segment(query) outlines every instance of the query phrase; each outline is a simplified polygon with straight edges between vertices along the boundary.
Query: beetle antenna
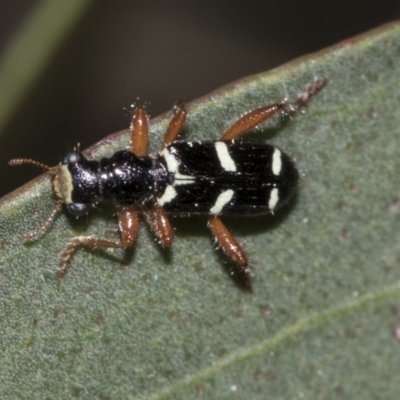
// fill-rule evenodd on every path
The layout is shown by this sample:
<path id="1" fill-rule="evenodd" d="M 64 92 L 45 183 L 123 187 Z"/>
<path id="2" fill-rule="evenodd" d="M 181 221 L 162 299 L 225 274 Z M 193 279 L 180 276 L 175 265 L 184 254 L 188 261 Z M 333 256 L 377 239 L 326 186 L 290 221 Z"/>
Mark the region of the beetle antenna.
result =
<path id="1" fill-rule="evenodd" d="M 55 205 L 50 215 L 43 225 L 41 226 L 37 229 L 28 233 L 22 237 L 25 240 L 31 240 L 33 239 L 48 228 L 54 220 L 60 210 L 63 203 L 63 201 L 62 200 L 58 200 Z"/>
<path id="2" fill-rule="evenodd" d="M 43 163 L 30 159 L 21 158 L 19 159 L 13 159 L 9 161 L 9 165 L 13 166 L 25 164 L 30 164 L 43 169 L 43 170 L 47 171 L 51 174 L 55 175 L 58 168 L 58 166 L 54 167 L 51 167 Z"/>
<path id="3" fill-rule="evenodd" d="M 14 165 L 30 164 L 34 165 L 45 170 L 49 171 L 54 167 L 51 167 L 47 165 L 37 161 L 31 159 L 19 158 L 17 159 L 13 159 L 9 161 L 9 165 L 16 166 Z"/>

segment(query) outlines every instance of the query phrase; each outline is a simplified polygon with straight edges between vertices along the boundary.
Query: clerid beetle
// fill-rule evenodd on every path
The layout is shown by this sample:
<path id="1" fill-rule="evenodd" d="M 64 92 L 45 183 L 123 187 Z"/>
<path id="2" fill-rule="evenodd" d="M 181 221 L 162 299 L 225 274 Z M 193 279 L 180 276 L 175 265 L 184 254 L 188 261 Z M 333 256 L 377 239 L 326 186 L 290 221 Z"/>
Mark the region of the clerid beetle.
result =
<path id="1" fill-rule="evenodd" d="M 161 152 L 147 155 L 148 141 L 148 117 L 144 108 L 138 108 L 134 113 L 131 125 L 131 149 L 117 152 L 109 158 L 104 158 L 99 161 L 89 160 L 78 150 L 67 154 L 59 166 L 51 167 L 30 159 L 15 159 L 10 161 L 11 166 L 29 163 L 46 169 L 52 177 L 54 193 L 57 199 L 54 209 L 47 221 L 38 229 L 26 235 L 26 239 L 33 239 L 50 225 L 63 204 L 71 214 L 78 216 L 86 215 L 92 207 L 104 202 L 113 203 L 116 208 L 122 240 L 116 242 L 92 236 L 77 236 L 66 245 L 60 259 L 60 272 L 64 274 L 75 252 L 82 246 L 90 248 L 128 248 L 134 244 L 138 231 L 139 213 L 143 217 L 163 247 L 171 247 L 174 234 L 167 215 L 180 215 L 204 214 L 208 216 L 208 226 L 219 245 L 230 259 L 245 271 L 248 263 L 245 253 L 222 221 L 223 216 L 238 216 L 257 215 L 275 212 L 297 191 L 299 174 L 293 161 L 281 150 L 269 144 L 257 142 L 237 140 L 240 135 L 281 111 L 288 113 L 294 112 L 307 103 L 311 97 L 323 87 L 325 79 L 318 79 L 311 83 L 293 104 L 283 102 L 264 106 L 242 116 L 216 141 L 184 141 L 176 140 L 185 122 L 186 111 L 181 100 L 175 105 L 172 119 L 164 136 Z"/>

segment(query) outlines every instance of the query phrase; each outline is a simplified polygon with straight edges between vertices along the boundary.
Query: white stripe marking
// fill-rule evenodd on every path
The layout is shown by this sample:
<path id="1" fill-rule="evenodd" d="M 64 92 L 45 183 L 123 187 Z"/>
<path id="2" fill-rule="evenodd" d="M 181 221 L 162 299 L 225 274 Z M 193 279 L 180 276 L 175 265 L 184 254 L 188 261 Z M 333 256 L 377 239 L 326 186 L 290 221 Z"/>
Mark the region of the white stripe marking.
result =
<path id="1" fill-rule="evenodd" d="M 167 203 L 171 202 L 177 195 L 177 193 L 175 189 L 171 185 L 167 185 L 167 186 L 162 196 L 158 198 L 157 197 L 157 201 L 158 205 L 162 206 Z"/>
<path id="2" fill-rule="evenodd" d="M 183 175 L 179 173 L 176 173 L 175 176 L 174 186 L 183 185 L 194 184 L 195 182 L 195 178 L 187 175 Z"/>
<path id="3" fill-rule="evenodd" d="M 272 166 L 272 170 L 275 176 L 280 174 L 282 165 L 281 152 L 279 149 L 275 148 L 275 150 L 273 154 Z"/>
<path id="4" fill-rule="evenodd" d="M 216 201 L 214 206 L 210 209 L 210 214 L 214 214 L 215 215 L 220 213 L 225 205 L 231 200 L 234 194 L 234 190 L 229 189 L 221 193 L 218 197 Z"/>
<path id="5" fill-rule="evenodd" d="M 278 191 L 277 187 L 271 190 L 268 206 L 271 211 L 273 211 L 277 204 L 279 200 Z"/>
<path id="6" fill-rule="evenodd" d="M 161 154 L 164 158 L 167 164 L 167 168 L 169 172 L 174 174 L 174 184 L 177 185 L 184 185 L 191 184 L 195 183 L 195 177 L 189 175 L 181 174 L 178 170 L 179 164 L 175 156 L 169 152 L 167 148 L 165 148 L 161 153 Z"/>
<path id="7" fill-rule="evenodd" d="M 170 153 L 166 147 L 161 153 L 163 155 L 166 162 L 168 171 L 172 173 L 176 173 L 178 169 L 178 162 L 173 154 Z"/>
<path id="8" fill-rule="evenodd" d="M 217 154 L 218 157 L 222 167 L 225 171 L 229 171 L 233 172 L 237 170 L 236 166 L 233 160 L 228 151 L 228 148 L 225 142 L 215 142 L 215 147 Z"/>

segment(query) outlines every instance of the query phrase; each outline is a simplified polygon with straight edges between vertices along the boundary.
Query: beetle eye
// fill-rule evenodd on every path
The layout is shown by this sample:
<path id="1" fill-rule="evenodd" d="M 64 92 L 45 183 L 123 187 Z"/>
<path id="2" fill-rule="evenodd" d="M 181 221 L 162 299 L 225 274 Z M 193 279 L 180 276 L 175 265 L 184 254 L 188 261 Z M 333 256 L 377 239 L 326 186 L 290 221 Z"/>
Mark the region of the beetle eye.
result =
<path id="1" fill-rule="evenodd" d="M 88 206 L 86 204 L 80 203 L 70 203 L 72 204 L 67 204 L 67 208 L 69 212 L 73 215 L 77 216 L 81 216 L 87 214 L 88 210 Z"/>
<path id="2" fill-rule="evenodd" d="M 63 159 L 62 162 L 62 164 L 73 164 L 79 162 L 84 159 L 84 156 L 79 152 L 74 151 L 76 152 L 71 152 L 67 154 L 66 155 Z"/>

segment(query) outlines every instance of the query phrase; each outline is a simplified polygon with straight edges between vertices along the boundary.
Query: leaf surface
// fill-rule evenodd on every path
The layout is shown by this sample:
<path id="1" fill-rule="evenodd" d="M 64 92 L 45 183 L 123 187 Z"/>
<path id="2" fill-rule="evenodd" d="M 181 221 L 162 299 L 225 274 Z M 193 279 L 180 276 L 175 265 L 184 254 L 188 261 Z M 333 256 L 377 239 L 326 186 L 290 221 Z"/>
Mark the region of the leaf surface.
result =
<path id="1" fill-rule="evenodd" d="M 400 216 L 399 212 L 400 180 L 400 23 L 389 25 L 274 70 L 238 81 L 190 104 L 184 135 L 195 140 L 214 139 L 244 112 L 287 98 L 294 100 L 315 77 L 329 79 L 326 87 L 314 97 L 306 111 L 289 120 L 275 117 L 248 135 L 250 139 L 267 140 L 294 156 L 301 174 L 301 186 L 295 199 L 274 217 L 226 220 L 250 257 L 254 294 L 244 293 L 230 277 L 231 266 L 214 249 L 203 218 L 173 218 L 177 236 L 171 251 L 163 251 L 143 225 L 136 246 L 128 251 L 78 251 L 64 282 L 57 281 L 58 256 L 69 239 L 80 234 L 113 238 L 116 221 L 111 211 L 99 210 L 78 222 L 63 212 L 48 232 L 28 244 L 20 238 L 43 223 L 54 205 L 50 181 L 45 175 L 0 200 L 0 214 L 1 398 L 62 398 L 205 399 L 374 398 L 397 399 L 400 387 L 397 370 L 400 352 Z M 125 131 L 109 136 L 88 150 L 88 155 L 97 158 L 129 146 L 129 134 Z M 157 151 L 169 120 L 169 114 L 151 121 L 151 151 Z"/>

